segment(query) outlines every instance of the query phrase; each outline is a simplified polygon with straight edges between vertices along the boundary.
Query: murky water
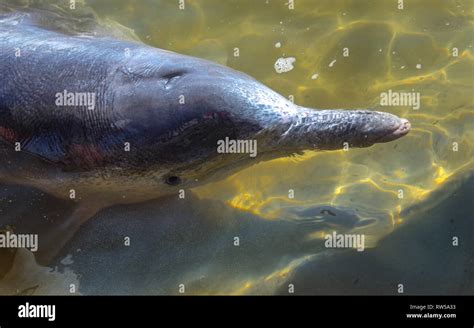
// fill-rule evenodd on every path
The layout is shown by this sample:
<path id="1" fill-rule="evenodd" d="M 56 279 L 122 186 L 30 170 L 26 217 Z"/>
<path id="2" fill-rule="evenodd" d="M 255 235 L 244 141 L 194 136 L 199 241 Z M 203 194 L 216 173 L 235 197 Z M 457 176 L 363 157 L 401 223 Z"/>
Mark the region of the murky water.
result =
<path id="1" fill-rule="evenodd" d="M 328 256 L 321 247 L 324 235 L 334 230 L 363 233 L 367 236 L 366 247 L 377 247 L 377 241 L 393 233 L 414 215 L 429 224 L 430 216 L 423 214 L 450 196 L 474 169 L 474 112 L 473 1 L 405 1 L 403 10 L 396 1 L 380 1 L 296 0 L 292 10 L 286 0 L 185 0 L 185 10 L 179 9 L 179 1 L 142 0 L 90 0 L 86 3 L 93 7 L 102 18 L 106 17 L 134 30 L 141 40 L 150 45 L 218 62 L 249 74 L 299 105 L 314 108 L 369 108 L 392 113 L 410 120 L 413 128 L 409 135 L 393 143 L 375 145 L 370 148 L 328 152 L 309 152 L 302 156 L 262 163 L 242 171 L 223 181 L 195 189 L 196 207 L 191 209 L 176 205 L 151 205 L 130 211 L 134 223 L 145 225 L 161 220 L 160 229 L 168 228 L 166 241 L 155 241 L 165 236 L 141 237 L 169 254 L 144 246 L 138 258 L 157 263 L 143 266 L 141 271 L 125 266 L 117 269 L 117 281 L 141 280 L 147 282 L 118 289 L 117 293 L 175 293 L 181 280 L 190 293 L 274 293 L 301 264 L 321 256 Z M 82 245 L 96 245 L 82 231 L 82 236 L 87 242 L 76 241 L 70 249 L 76 262 L 76 271 L 89 266 L 90 279 L 84 291 L 92 293 L 114 293 L 116 286 L 104 287 L 101 272 L 106 269 L 89 258 L 110 258 L 111 254 L 91 251 L 87 260 L 75 251 Z M 419 93 L 421 106 L 381 106 L 381 93 L 389 91 Z M 117 230 L 117 222 L 127 223 L 131 218 L 113 211 L 100 215 L 103 223 L 96 223 L 99 228 L 86 230 L 91 234 L 105 231 L 107 218 L 115 216 L 122 218 L 111 223 Z M 295 57 L 294 69 L 278 75 L 273 64 L 281 57 Z M 247 250 L 240 254 L 232 244 L 236 235 Z M 182 237 L 183 231 L 194 228 L 200 233 Z M 176 227 L 170 217 L 188 227 Z"/>

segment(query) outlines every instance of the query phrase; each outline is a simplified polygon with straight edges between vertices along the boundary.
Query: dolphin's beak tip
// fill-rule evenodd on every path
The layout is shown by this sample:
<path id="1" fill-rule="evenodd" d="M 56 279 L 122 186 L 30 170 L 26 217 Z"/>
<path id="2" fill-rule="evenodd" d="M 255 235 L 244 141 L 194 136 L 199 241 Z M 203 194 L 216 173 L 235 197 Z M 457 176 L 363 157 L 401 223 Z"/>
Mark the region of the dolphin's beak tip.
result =
<path id="1" fill-rule="evenodd" d="M 411 124 L 407 119 L 401 118 L 401 123 L 397 129 L 393 132 L 393 134 L 400 137 L 405 135 L 409 132 L 411 128 Z"/>

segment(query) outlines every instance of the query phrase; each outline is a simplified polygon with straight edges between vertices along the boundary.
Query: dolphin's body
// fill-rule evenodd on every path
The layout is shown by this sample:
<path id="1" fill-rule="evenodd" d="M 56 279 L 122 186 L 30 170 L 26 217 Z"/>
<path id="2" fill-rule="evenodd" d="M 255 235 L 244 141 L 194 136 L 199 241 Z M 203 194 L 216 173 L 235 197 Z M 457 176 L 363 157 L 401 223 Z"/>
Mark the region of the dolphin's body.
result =
<path id="1" fill-rule="evenodd" d="M 346 142 L 352 147 L 366 147 L 378 142 L 392 141 L 406 134 L 410 128 L 408 121 L 387 113 L 350 110 L 315 110 L 299 107 L 247 75 L 211 62 L 151 47 L 140 43 L 121 40 L 105 36 L 96 37 L 67 34 L 43 28 L 28 11 L 0 15 L 0 181 L 37 187 L 58 197 L 69 198 L 73 193 L 80 205 L 70 219 L 64 221 L 61 231 L 50 236 L 51 243 L 59 246 L 88 218 L 102 208 L 113 204 L 148 200 L 206 183 L 258 162 L 314 149 L 325 150 L 341 149 Z M 217 143 L 227 138 L 234 140 L 257 140 L 258 154 L 255 159 L 247 154 L 222 154 L 217 152 Z M 93 99 L 94 106 L 76 101 L 86 94 Z M 70 95 L 71 103 L 61 103 L 59 94 Z"/>

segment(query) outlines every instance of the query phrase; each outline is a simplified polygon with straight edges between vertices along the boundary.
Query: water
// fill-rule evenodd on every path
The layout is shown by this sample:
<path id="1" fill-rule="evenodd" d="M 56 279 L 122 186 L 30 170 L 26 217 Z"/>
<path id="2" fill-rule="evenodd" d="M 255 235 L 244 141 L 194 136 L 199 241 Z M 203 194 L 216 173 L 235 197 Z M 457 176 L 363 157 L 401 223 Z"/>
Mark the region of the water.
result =
<path id="1" fill-rule="evenodd" d="M 452 198 L 461 190 L 472 197 L 474 137 L 474 104 L 472 90 L 474 82 L 473 31 L 474 1 L 405 1 L 404 9 L 397 9 L 397 1 L 327 1 L 297 0 L 293 11 L 288 8 L 288 1 L 264 0 L 219 0 L 185 1 L 185 10 L 179 10 L 178 1 L 89 0 L 88 4 L 100 15 L 134 30 L 139 38 L 150 45 L 214 61 L 247 73 L 302 106 L 314 108 L 369 108 L 389 112 L 410 120 L 413 128 L 409 135 L 395 142 L 346 151 L 309 152 L 302 156 L 262 163 L 238 173 L 223 181 L 195 189 L 193 199 L 183 205 L 175 200 L 103 211 L 83 229 L 63 253 L 63 257 L 72 256 L 64 276 L 81 285 L 83 293 L 179 293 L 177 285 L 184 284 L 188 294 L 286 293 L 287 284 L 294 283 L 299 293 L 324 291 L 328 293 L 396 293 L 394 287 L 402 275 L 384 272 L 374 259 L 358 262 L 358 253 L 324 250 L 324 236 L 332 231 L 364 233 L 370 256 L 413 269 L 410 278 L 445 293 L 472 292 L 472 253 L 466 247 L 472 243 L 472 234 L 465 235 L 458 252 L 460 266 L 466 270 L 464 276 L 440 276 L 453 282 L 443 289 L 424 275 L 417 275 L 419 264 L 405 258 L 407 253 L 431 254 L 435 260 L 438 249 L 451 247 L 451 238 L 471 227 L 473 204 L 468 199 L 457 204 Z M 437 243 L 407 249 L 400 246 L 407 241 L 397 236 L 408 226 L 414 239 L 434 224 L 439 224 Z M 381 92 L 419 92 L 421 106 L 381 106 Z M 351 289 L 355 277 L 343 275 L 352 269 L 340 265 L 350 260 L 355 268 L 363 262 L 366 269 L 356 274 L 367 277 L 374 273 L 387 284 Z M 39 279 L 37 293 L 63 293 L 56 283 L 43 283 L 53 278 L 47 273 Z M 275 71 L 275 61 L 294 56 L 293 69 L 280 74 Z M 320 268 L 327 264 L 338 279 L 328 280 L 326 289 L 313 287 L 328 274 Z M 457 220 L 452 232 L 439 222 L 431 222 L 434 207 L 444 220 Z M 120 243 L 124 235 L 132 236 L 134 247 L 124 249 Z M 7 276 L 8 286 L 14 286 L 21 270 Z M 445 272 L 441 260 L 429 269 L 439 273 Z M 103 276 L 108 269 L 114 271 L 113 279 Z M 391 246 L 378 248 L 386 240 L 392 240 Z M 235 247 L 235 237 L 239 237 L 240 245 Z M 373 264 L 380 271 L 370 271 Z"/>

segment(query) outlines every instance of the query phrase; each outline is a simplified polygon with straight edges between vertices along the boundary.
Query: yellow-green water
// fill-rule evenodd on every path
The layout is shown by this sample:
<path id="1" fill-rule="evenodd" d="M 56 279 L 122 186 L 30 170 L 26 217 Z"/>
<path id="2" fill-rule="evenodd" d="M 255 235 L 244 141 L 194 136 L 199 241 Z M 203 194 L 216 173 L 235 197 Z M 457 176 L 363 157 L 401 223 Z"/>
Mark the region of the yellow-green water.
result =
<path id="1" fill-rule="evenodd" d="M 230 207 L 256 215 L 262 220 L 303 220 L 291 210 L 325 205 L 355 213 L 361 219 L 373 220 L 372 224 L 353 229 L 368 235 L 368 246 L 374 247 L 379 239 L 391 233 L 406 220 L 406 211 L 427 200 L 437 191 L 471 173 L 474 167 L 474 102 L 472 90 L 474 84 L 473 29 L 474 1 L 405 0 L 403 9 L 398 8 L 399 2 L 395 0 L 364 1 L 360 0 L 295 0 L 293 10 L 287 0 L 185 0 L 183 11 L 178 0 L 88 0 L 87 4 L 93 7 L 101 17 L 107 17 L 133 29 L 146 44 L 215 61 L 247 73 L 302 106 L 314 108 L 368 108 L 389 112 L 410 120 L 412 129 L 409 135 L 395 142 L 375 145 L 371 148 L 329 152 L 308 152 L 304 156 L 275 160 L 246 169 L 220 182 L 193 190 L 202 199 L 223 201 Z M 259 273 L 236 272 L 234 278 L 225 280 L 229 272 L 194 293 L 225 293 L 270 292 L 311 254 L 301 255 L 294 258 L 287 258 Z M 389 91 L 420 92 L 421 108 L 380 106 L 380 93 Z M 294 70 L 283 74 L 275 73 L 274 64 L 279 57 L 295 57 Z M 306 231 L 303 239 L 321 239 L 328 230 Z M 185 281 L 195 281 L 200 271 L 180 273 Z M 208 220 L 226 220 L 216 211 Z M 203 267 L 212 267 L 217 263 L 203 260 Z M 432 202 L 442 199 L 444 195 L 437 195 Z M 349 55 L 343 56 L 344 47 L 348 49 Z M 289 190 L 294 191 L 294 198 L 289 197 Z M 176 292 L 170 287 L 166 292 Z"/>

